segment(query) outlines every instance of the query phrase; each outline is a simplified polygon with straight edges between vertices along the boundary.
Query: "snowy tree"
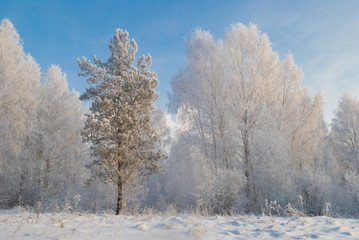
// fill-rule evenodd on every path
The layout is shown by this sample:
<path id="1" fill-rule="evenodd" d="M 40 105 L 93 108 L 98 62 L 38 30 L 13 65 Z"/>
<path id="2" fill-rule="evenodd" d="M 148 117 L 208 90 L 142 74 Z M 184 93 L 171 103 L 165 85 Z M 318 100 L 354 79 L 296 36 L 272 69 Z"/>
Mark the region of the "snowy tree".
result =
<path id="1" fill-rule="evenodd" d="M 351 95 L 346 93 L 339 102 L 338 108 L 332 121 L 330 134 L 332 142 L 332 146 L 334 150 L 334 155 L 341 166 L 343 170 L 350 170 L 359 173 L 359 107 L 359 103 L 358 99 Z"/>
<path id="2" fill-rule="evenodd" d="M 93 143 L 93 152 L 97 159 L 95 164 L 101 167 L 107 177 L 117 185 L 117 202 L 116 213 L 117 215 L 123 210 L 124 188 L 126 183 L 131 180 L 131 176 L 146 175 L 162 170 L 158 160 L 164 157 L 161 151 L 155 150 L 155 145 L 159 138 L 155 131 L 150 127 L 151 112 L 154 102 L 159 97 L 155 90 L 158 84 L 157 75 L 150 71 L 151 59 L 150 55 L 140 57 L 134 66 L 135 56 L 137 52 L 137 45 L 135 41 L 130 39 L 127 31 L 117 29 L 114 38 L 110 41 L 109 48 L 111 54 L 106 63 L 94 57 L 94 64 L 85 58 L 78 60 L 79 66 L 83 72 L 81 76 L 87 77 L 87 83 L 91 85 L 80 98 L 84 100 L 92 100 L 91 113 L 87 114 L 87 120 L 83 131 L 85 139 Z"/>
<path id="3" fill-rule="evenodd" d="M 74 91 L 70 92 L 65 74 L 61 72 L 60 67 L 52 65 L 48 70 L 44 77 L 43 83 L 41 86 L 40 102 L 37 111 L 37 119 L 33 133 L 33 150 L 37 166 L 36 179 L 37 190 L 41 196 L 42 200 L 47 200 L 47 198 L 63 200 L 71 187 L 81 184 L 85 179 L 85 168 L 87 157 L 87 147 L 82 141 L 81 132 L 84 121 L 85 108 L 81 104 L 78 93 Z"/>
<path id="4" fill-rule="evenodd" d="M 31 56 L 24 53 L 21 40 L 10 20 L 4 19 L 0 26 L 0 205 L 4 207 L 11 207 L 18 204 L 33 206 L 40 200 L 64 200 L 67 196 L 73 197 L 74 192 L 78 190 L 86 177 L 85 162 L 88 158 L 86 150 L 88 147 L 82 141 L 81 131 L 83 126 L 85 109 L 81 104 L 78 92 L 69 92 L 66 78 L 58 66 L 52 66 L 45 75 L 43 85 L 40 81 L 40 69 Z"/>
<path id="5" fill-rule="evenodd" d="M 180 71 L 172 82 L 173 93 L 170 97 L 172 110 L 182 109 L 188 120 L 188 139 L 196 148 L 196 155 L 200 152 L 212 171 L 210 182 L 222 189 L 231 189 L 231 183 L 217 173 L 230 169 L 235 171 L 246 180 L 241 192 L 245 197 L 236 196 L 236 200 L 243 198 L 241 207 L 248 211 L 258 211 L 264 199 L 275 200 L 281 199 L 285 202 L 296 184 L 300 182 L 294 173 L 313 166 L 320 156 L 320 144 L 324 135 L 324 128 L 322 116 L 322 96 L 310 97 L 308 90 L 301 86 L 302 70 L 295 64 L 291 54 L 281 61 L 278 56 L 272 49 L 267 36 L 259 31 L 255 25 L 235 24 L 228 29 L 223 40 L 215 41 L 210 33 L 197 29 L 190 40 L 186 43 L 188 66 Z M 225 207 L 232 208 L 231 204 L 223 204 L 222 211 Z"/>
<path id="6" fill-rule="evenodd" d="M 157 143 L 155 147 L 165 153 L 165 155 L 169 155 L 171 151 L 172 146 L 175 142 L 174 138 L 176 130 L 176 123 L 171 119 L 171 115 L 165 112 L 165 110 L 161 107 L 156 107 L 152 112 L 151 124 L 152 128 L 156 130 L 159 135 L 161 139 L 161 142 Z M 165 209 L 167 206 L 167 195 L 165 190 L 168 178 L 167 177 L 167 173 L 157 173 L 151 175 L 149 179 L 145 184 L 146 196 L 143 203 L 143 207 L 149 207 L 157 209 Z M 159 162 L 163 168 L 167 170 L 168 168 L 168 160 L 162 160 Z"/>
<path id="7" fill-rule="evenodd" d="M 337 110 L 335 112 L 335 116 L 332 120 L 331 129 L 329 136 L 329 140 L 333 155 L 336 159 L 339 167 L 338 171 L 341 179 L 338 186 L 345 186 L 348 194 L 352 200 L 351 204 L 357 213 L 359 212 L 359 196 L 358 191 L 359 177 L 359 135 L 358 137 L 359 129 L 359 101 L 355 96 L 345 93 L 343 97 L 340 99 Z M 341 199 L 342 202 L 345 199 Z"/>
<path id="8" fill-rule="evenodd" d="M 30 169 L 32 164 L 32 159 L 28 149 L 31 142 L 30 134 L 34 123 L 37 104 L 36 93 L 40 83 L 40 71 L 38 66 L 31 56 L 24 53 L 21 40 L 16 30 L 12 24 L 7 18 L 1 21 L 0 30 L 0 187 L 0 201 L 10 206 L 14 204 L 24 203 L 27 187 L 31 181 Z"/>

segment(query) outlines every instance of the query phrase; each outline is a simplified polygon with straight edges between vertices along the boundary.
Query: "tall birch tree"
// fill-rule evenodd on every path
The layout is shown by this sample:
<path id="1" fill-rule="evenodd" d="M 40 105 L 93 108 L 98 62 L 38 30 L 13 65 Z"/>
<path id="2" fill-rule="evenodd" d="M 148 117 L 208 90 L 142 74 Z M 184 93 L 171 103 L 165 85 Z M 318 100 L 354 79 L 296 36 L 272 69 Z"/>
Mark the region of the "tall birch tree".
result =
<path id="1" fill-rule="evenodd" d="M 173 94 L 170 95 L 170 104 L 172 110 L 183 109 L 183 114 L 188 118 L 190 127 L 187 132 L 193 144 L 206 160 L 212 173 L 208 175 L 214 180 L 211 196 L 220 196 L 212 202 L 222 201 L 224 194 L 218 194 L 217 188 L 230 189 L 234 182 L 225 180 L 231 171 L 244 176 L 244 187 L 238 191 L 244 196 L 228 197 L 230 204 L 223 204 L 217 212 L 231 211 L 234 206 L 230 203 L 244 200 L 241 207 L 248 212 L 258 211 L 264 199 L 284 200 L 280 203 L 285 205 L 289 195 L 289 189 L 295 189 L 294 185 L 305 185 L 295 190 L 300 194 L 309 192 L 302 173 L 318 163 L 320 156 L 320 145 L 324 132 L 322 114 L 322 97 L 319 92 L 313 99 L 306 88 L 301 86 L 303 75 L 301 69 L 295 64 L 291 54 L 282 60 L 272 48 L 267 35 L 258 31 L 256 25 L 235 24 L 228 28 L 224 38 L 216 41 L 208 31 L 196 30 L 186 45 L 188 66 L 178 73 L 172 82 Z M 225 171 L 225 178 L 218 173 Z M 298 173 L 296 178 L 294 170 Z"/>
<path id="2" fill-rule="evenodd" d="M 34 122 L 37 103 L 36 95 L 40 82 L 40 71 L 39 67 L 35 61 L 29 54 L 25 54 L 20 37 L 12 23 L 7 19 L 3 19 L 0 25 L 0 202 L 4 203 L 11 206 L 15 204 L 22 204 L 26 194 L 26 185 L 28 185 L 29 169 L 32 160 L 27 149 L 30 144 L 30 134 Z"/>

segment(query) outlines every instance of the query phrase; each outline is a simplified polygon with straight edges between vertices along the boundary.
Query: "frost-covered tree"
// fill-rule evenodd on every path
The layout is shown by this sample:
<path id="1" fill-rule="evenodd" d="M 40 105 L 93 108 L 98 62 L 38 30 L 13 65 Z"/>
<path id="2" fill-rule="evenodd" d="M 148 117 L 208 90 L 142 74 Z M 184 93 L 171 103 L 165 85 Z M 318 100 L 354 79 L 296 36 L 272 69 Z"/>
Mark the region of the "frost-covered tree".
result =
<path id="1" fill-rule="evenodd" d="M 357 215 L 359 211 L 359 196 L 358 192 L 359 178 L 359 115 L 359 100 L 354 96 L 346 92 L 339 102 L 337 110 L 335 112 L 335 116 L 332 120 L 331 126 L 331 130 L 329 135 L 329 139 L 333 155 L 337 160 L 339 176 L 340 177 L 339 186 L 345 186 L 348 194 L 352 200 L 351 203 L 355 209 Z M 340 201 L 346 200 L 341 197 Z"/>
<path id="2" fill-rule="evenodd" d="M 188 120 L 187 141 L 191 141 L 195 148 L 196 156 L 200 155 L 206 161 L 211 173 L 204 176 L 211 176 L 209 182 L 214 185 L 212 196 L 206 197 L 203 201 L 217 203 L 226 199 L 227 204 L 214 204 L 211 208 L 226 212 L 239 207 L 247 211 L 259 211 L 263 199 L 289 201 L 291 195 L 298 195 L 305 191 L 303 179 L 299 173 L 304 169 L 311 168 L 320 157 L 320 145 L 324 132 L 322 113 L 322 98 L 319 93 L 315 98 L 310 97 L 307 89 L 301 86 L 302 70 L 295 64 L 291 54 L 281 61 L 273 50 L 266 34 L 261 33 L 253 23 L 248 26 L 237 24 L 228 29 L 223 40 L 215 41 L 210 33 L 197 29 L 186 44 L 188 65 L 178 73 L 172 82 L 173 93 L 170 98 L 172 110 L 181 109 Z M 231 182 L 221 174 L 226 171 L 234 171 L 244 178 L 244 187 L 239 191 L 226 191 L 239 193 L 234 199 L 217 193 L 216 189 L 232 189 Z M 237 207 L 230 203 L 236 201 Z"/>
<path id="3" fill-rule="evenodd" d="M 11 207 L 18 204 L 33 206 L 40 200 L 44 200 L 64 202 L 65 198 L 72 197 L 79 190 L 86 177 L 85 161 L 89 158 L 86 154 L 87 147 L 82 141 L 81 131 L 83 126 L 85 109 L 81 104 L 78 93 L 69 92 L 66 78 L 59 68 L 53 65 L 45 75 L 43 84 L 40 80 L 40 69 L 31 56 L 24 53 L 21 40 L 10 20 L 4 19 L 0 26 L 0 207 Z"/>
<path id="4" fill-rule="evenodd" d="M 21 40 L 16 30 L 12 24 L 7 18 L 1 21 L 0 30 L 0 202 L 9 206 L 20 203 L 25 203 L 26 196 L 29 192 L 27 188 L 31 181 L 31 176 L 30 171 L 32 164 L 31 154 L 28 150 L 31 140 L 30 135 L 35 119 L 35 115 L 38 99 L 36 99 L 36 95 L 40 82 L 40 72 L 38 66 L 31 56 L 24 53 Z"/>
<path id="5" fill-rule="evenodd" d="M 106 63 L 94 57 L 94 64 L 85 58 L 78 60 L 79 66 L 82 71 L 81 76 L 87 77 L 87 83 L 91 85 L 81 97 L 82 100 L 92 100 L 92 105 L 86 121 L 83 133 L 85 139 L 93 144 L 93 152 L 96 159 L 95 165 L 99 166 L 106 177 L 115 183 L 117 187 L 117 200 L 116 215 L 123 210 L 124 188 L 126 183 L 131 180 L 131 176 L 145 176 L 162 170 L 158 160 L 164 157 L 162 153 L 155 148 L 155 144 L 159 141 L 159 137 L 151 127 L 150 122 L 154 101 L 159 97 L 155 90 L 158 84 L 157 75 L 150 71 L 151 59 L 150 55 L 140 57 L 134 66 L 137 49 L 136 41 L 130 39 L 127 31 L 117 29 L 114 38 L 110 41 L 109 48 L 111 54 Z"/>
<path id="6" fill-rule="evenodd" d="M 165 153 L 165 155 L 169 155 L 173 144 L 175 141 L 174 137 L 176 130 L 176 124 L 172 120 L 170 114 L 166 113 L 162 107 L 158 108 L 157 106 L 152 112 L 151 124 L 152 128 L 156 130 L 162 140 L 155 147 Z M 146 181 L 145 188 L 146 194 L 143 203 L 143 207 L 149 207 L 159 209 L 165 209 L 167 206 L 167 195 L 165 190 L 167 182 L 167 173 L 159 173 L 155 174 L 152 174 L 147 182 Z M 168 162 L 167 160 L 162 160 L 159 162 L 163 168 L 167 170 Z"/>
<path id="7" fill-rule="evenodd" d="M 335 117 L 332 119 L 330 136 L 332 141 L 332 146 L 334 150 L 334 155 L 337 159 L 343 170 L 350 170 L 359 173 L 359 103 L 358 99 L 351 95 L 347 93 L 340 99 L 338 106 L 338 108 L 335 113 Z"/>
<path id="8" fill-rule="evenodd" d="M 44 76 L 39 95 L 40 101 L 37 111 L 37 119 L 32 136 L 33 138 L 33 150 L 37 168 L 36 177 L 37 190 L 42 200 L 55 199 L 62 201 L 73 187 L 82 183 L 85 179 L 85 168 L 87 156 L 87 147 L 82 141 L 81 132 L 85 117 L 85 108 L 81 104 L 78 93 L 74 91 L 70 92 L 65 74 L 61 72 L 60 67 L 52 65 Z"/>

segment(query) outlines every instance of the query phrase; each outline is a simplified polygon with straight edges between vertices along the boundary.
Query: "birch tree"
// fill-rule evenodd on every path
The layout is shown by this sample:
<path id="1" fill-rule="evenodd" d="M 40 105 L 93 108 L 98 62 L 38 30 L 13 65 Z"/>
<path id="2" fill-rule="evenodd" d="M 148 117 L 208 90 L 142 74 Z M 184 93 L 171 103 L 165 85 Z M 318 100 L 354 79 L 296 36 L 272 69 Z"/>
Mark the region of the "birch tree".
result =
<path id="1" fill-rule="evenodd" d="M 340 184 L 346 186 L 347 193 L 352 200 L 353 208 L 352 213 L 359 214 L 359 193 L 358 189 L 359 183 L 359 100 L 354 96 L 346 92 L 340 100 L 331 124 L 331 130 L 329 136 L 332 152 L 339 166 L 340 180 Z M 339 201 L 345 202 L 345 198 L 343 198 Z"/>
<path id="2" fill-rule="evenodd" d="M 264 199 L 288 199 L 289 189 L 294 190 L 294 181 L 296 177 L 292 169 L 300 171 L 305 168 L 310 168 L 319 157 L 320 145 L 324 132 L 322 114 L 322 97 L 320 93 L 312 99 L 307 89 L 300 86 L 303 75 L 301 69 L 295 64 L 291 54 L 281 61 L 275 51 L 271 48 L 271 44 L 266 34 L 260 32 L 254 24 L 247 26 L 240 24 L 234 24 L 226 31 L 225 38 L 215 41 L 210 33 L 202 30 L 196 30 L 190 40 L 186 43 L 188 66 L 180 71 L 172 82 L 173 93 L 170 97 L 171 105 L 174 109 L 182 109 L 189 121 L 187 134 L 191 136 L 191 140 L 206 160 L 212 172 L 213 184 L 226 189 L 218 181 L 226 184 L 231 183 L 216 173 L 228 169 L 235 172 L 244 177 L 244 187 L 238 191 L 245 196 L 237 196 L 234 200 L 230 196 L 228 202 L 234 202 L 240 199 L 245 199 L 242 206 L 247 212 L 258 211 Z M 222 210 L 232 204 L 224 204 Z M 218 194 L 222 199 L 224 194 Z M 301 194 L 299 189 L 296 195 Z"/>
<path id="3" fill-rule="evenodd" d="M 335 113 L 335 117 L 332 119 L 331 128 L 331 133 L 330 133 L 333 151 L 336 158 L 341 167 L 345 171 L 349 170 L 354 171 L 357 175 L 359 172 L 359 103 L 358 99 L 351 95 L 346 93 L 339 102 L 338 107 Z"/>
<path id="4" fill-rule="evenodd" d="M 36 183 L 38 191 L 42 200 L 48 200 L 49 197 L 63 199 L 66 195 L 71 187 L 84 181 L 84 176 L 87 154 L 87 147 L 82 141 L 81 132 L 84 121 L 85 108 L 81 104 L 78 92 L 69 92 L 66 76 L 61 70 L 59 66 L 52 65 L 44 76 L 44 79 L 40 89 L 40 101 L 37 111 L 37 120 L 34 127 L 33 136 L 33 154 L 36 161 L 37 170 L 36 175 Z"/>
<path id="5" fill-rule="evenodd" d="M 36 95 L 40 82 L 40 70 L 38 65 L 30 55 L 25 54 L 20 37 L 13 25 L 8 19 L 3 19 L 0 25 L 0 187 L 0 201 L 10 205 L 24 203 L 26 187 L 29 183 L 30 175 L 29 169 L 32 163 L 32 159 L 28 150 L 31 140 L 30 136 L 35 118 L 36 109 L 38 101 Z"/>
<path id="6" fill-rule="evenodd" d="M 0 206 L 11 207 L 18 204 L 33 206 L 40 200 L 64 200 L 72 189 L 78 189 L 85 178 L 85 161 L 87 157 L 86 146 L 82 141 L 81 130 L 83 126 L 85 109 L 82 105 L 77 92 L 69 92 L 66 78 L 58 66 L 51 66 L 43 79 L 43 85 L 40 81 L 40 68 L 32 57 L 24 52 L 19 34 L 8 19 L 4 19 L 0 25 Z M 51 198 L 48 197 L 51 191 Z"/>
<path id="7" fill-rule="evenodd" d="M 130 40 L 128 32 L 117 28 L 115 35 L 109 44 L 110 56 L 107 61 L 103 62 L 95 56 L 92 63 L 84 57 L 77 61 L 82 72 L 80 75 L 86 77 L 87 83 L 91 85 L 81 97 L 82 100 L 93 100 L 83 132 L 85 140 L 90 141 L 93 145 L 93 154 L 97 158 L 95 163 L 106 177 L 117 185 L 117 193 L 116 216 L 123 210 L 124 189 L 125 185 L 132 177 L 140 174 L 145 176 L 162 170 L 158 160 L 165 156 L 155 148 L 155 144 L 160 140 L 158 134 L 150 127 L 151 112 L 154 102 L 159 97 L 155 90 L 158 84 L 157 75 L 150 71 L 151 59 L 150 55 L 139 57 L 135 66 L 135 56 L 138 49 L 135 40 Z"/>

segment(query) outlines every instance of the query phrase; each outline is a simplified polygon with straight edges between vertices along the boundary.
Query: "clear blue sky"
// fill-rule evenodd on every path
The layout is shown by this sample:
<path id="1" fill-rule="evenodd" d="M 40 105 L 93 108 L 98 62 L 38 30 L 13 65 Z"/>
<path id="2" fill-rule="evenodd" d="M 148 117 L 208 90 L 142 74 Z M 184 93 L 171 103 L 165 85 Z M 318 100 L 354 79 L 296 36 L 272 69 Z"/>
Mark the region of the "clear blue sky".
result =
<path id="1" fill-rule="evenodd" d="M 180 67 L 186 64 L 184 39 L 189 39 L 191 32 L 198 27 L 211 31 L 216 38 L 222 38 L 226 28 L 232 24 L 240 22 L 246 24 L 250 22 L 256 23 L 259 29 L 268 34 L 274 50 L 282 56 L 291 51 L 297 64 L 302 65 L 305 75 L 303 83 L 309 87 L 312 95 L 321 89 L 325 96 L 325 118 L 329 121 L 338 100 L 345 91 L 359 96 L 359 1 L 332 1 L 328 0 L 290 1 L 232 1 L 228 0 L 216 1 L 209 0 L 203 1 L 174 0 L 160 1 L 151 0 L 133 1 L 115 0 L 111 1 L 75 0 L 16 0 L 10 1 L 0 0 L 0 18 L 9 18 L 15 26 L 24 42 L 24 49 L 35 58 L 45 72 L 51 64 L 58 64 L 67 75 L 70 87 L 82 93 L 86 86 L 85 80 L 77 76 L 78 68 L 76 59 L 84 56 L 91 59 L 94 54 L 101 58 L 106 59 L 108 55 L 108 43 L 117 28 L 127 29 L 138 44 L 140 54 L 150 53 L 153 58 L 152 70 L 157 73 L 160 83 L 158 89 L 160 97 L 156 104 L 165 106 L 167 102 L 167 93 L 170 89 L 170 81 Z"/>

